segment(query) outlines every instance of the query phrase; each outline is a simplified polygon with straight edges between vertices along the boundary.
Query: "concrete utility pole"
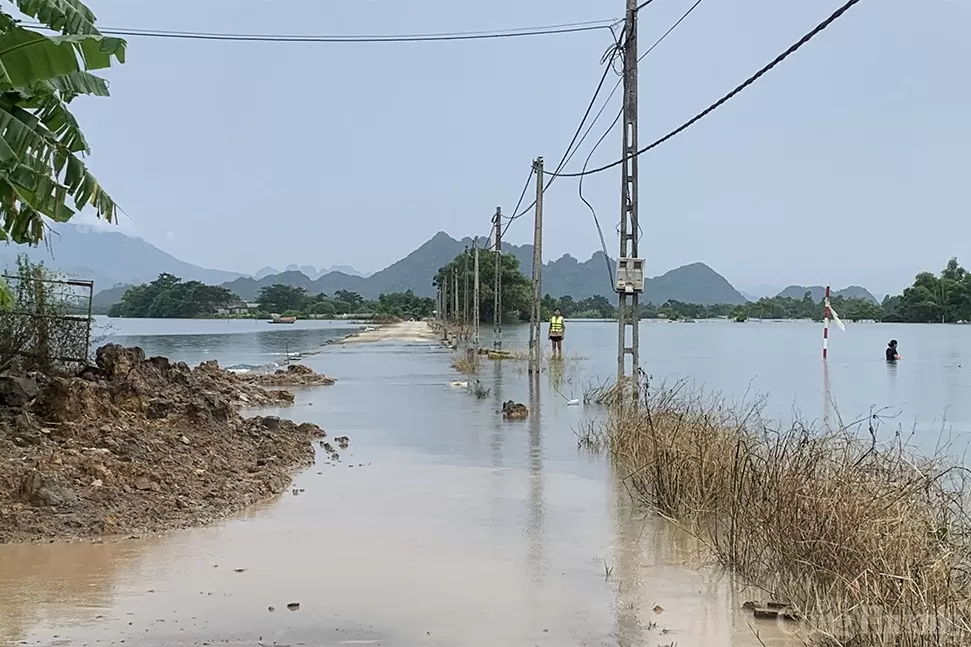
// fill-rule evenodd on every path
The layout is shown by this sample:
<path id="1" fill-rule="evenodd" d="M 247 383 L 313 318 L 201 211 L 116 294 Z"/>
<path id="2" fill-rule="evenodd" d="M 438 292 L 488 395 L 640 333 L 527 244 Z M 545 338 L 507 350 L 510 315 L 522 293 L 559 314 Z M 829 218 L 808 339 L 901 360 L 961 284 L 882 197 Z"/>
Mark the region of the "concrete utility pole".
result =
<path id="1" fill-rule="evenodd" d="M 439 283 L 438 288 L 438 317 L 442 332 L 443 337 L 443 341 L 447 341 L 448 336 L 447 332 L 446 305 L 446 297 L 445 286 Z"/>
<path id="2" fill-rule="evenodd" d="M 446 283 L 440 283 L 439 288 L 440 304 L 440 317 L 442 324 L 447 324 L 447 287 L 446 289 L 447 280 L 446 278 Z"/>
<path id="3" fill-rule="evenodd" d="M 453 282 L 453 312 L 452 310 L 453 320 L 457 321 L 459 317 L 459 302 L 458 279 L 458 275 L 457 268 L 453 268 L 452 276 Z"/>
<path id="4" fill-rule="evenodd" d="M 479 277 L 480 266 L 479 247 L 476 241 L 474 250 L 473 305 L 474 346 L 477 354 L 480 344 L 480 275 Z"/>
<path id="5" fill-rule="evenodd" d="M 495 241 L 495 249 L 494 304 L 494 349 L 497 350 L 501 349 L 502 325 L 502 308 L 501 291 L 502 287 L 501 278 L 501 251 L 502 219 L 501 208 L 497 207 L 496 213 L 493 220 L 495 229 L 494 239 Z"/>
<path id="6" fill-rule="evenodd" d="M 620 249 L 616 287 L 619 295 L 618 356 L 618 385 L 630 381 L 635 405 L 638 401 L 639 339 L 639 293 L 643 291 L 643 259 L 638 258 L 638 162 L 637 158 L 638 142 L 637 131 L 638 121 L 637 68 L 637 0 L 626 0 L 626 38 L 623 49 L 624 72 L 623 129 L 623 156 L 621 198 Z M 626 365 L 626 355 L 631 355 L 631 366 L 629 374 Z M 627 327 L 631 329 L 630 346 L 627 345 Z"/>
<path id="7" fill-rule="evenodd" d="M 534 230 L 532 284 L 532 309 L 530 325 L 530 337 L 529 348 L 530 354 L 529 373 L 539 373 L 541 353 L 539 341 L 539 336 L 541 328 L 540 309 L 542 294 L 541 278 L 542 264 L 542 228 L 544 176 L 543 169 L 543 158 L 539 157 L 533 162 L 533 167 L 536 177 L 536 196 Z"/>
<path id="8" fill-rule="evenodd" d="M 465 247 L 465 252 L 462 256 L 462 282 L 463 280 L 465 290 L 462 295 L 462 323 L 467 326 L 469 323 L 469 248 Z"/>

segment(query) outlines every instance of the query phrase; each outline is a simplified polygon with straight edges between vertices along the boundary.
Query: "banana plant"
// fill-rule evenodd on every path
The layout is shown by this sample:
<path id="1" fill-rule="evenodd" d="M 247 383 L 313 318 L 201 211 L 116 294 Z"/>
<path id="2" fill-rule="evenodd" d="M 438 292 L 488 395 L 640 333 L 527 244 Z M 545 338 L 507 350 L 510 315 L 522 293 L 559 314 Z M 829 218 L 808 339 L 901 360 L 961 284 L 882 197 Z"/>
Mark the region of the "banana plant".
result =
<path id="1" fill-rule="evenodd" d="M 126 44 L 124 40 L 102 35 L 95 26 L 96 16 L 81 0 L 6 0 L 12 7 L 0 4 L 0 243 L 36 245 L 44 240 L 48 222 L 67 222 L 81 209 L 90 206 L 98 217 L 110 222 L 116 221 L 117 205 L 85 166 L 82 158 L 91 151 L 82 131 L 67 105 L 79 95 L 108 96 L 108 82 L 93 73 L 125 61 Z M 7 6 L 39 24 L 41 31 L 26 26 L 6 10 Z M 9 306 L 11 293 L 0 278 L 0 307 Z"/>

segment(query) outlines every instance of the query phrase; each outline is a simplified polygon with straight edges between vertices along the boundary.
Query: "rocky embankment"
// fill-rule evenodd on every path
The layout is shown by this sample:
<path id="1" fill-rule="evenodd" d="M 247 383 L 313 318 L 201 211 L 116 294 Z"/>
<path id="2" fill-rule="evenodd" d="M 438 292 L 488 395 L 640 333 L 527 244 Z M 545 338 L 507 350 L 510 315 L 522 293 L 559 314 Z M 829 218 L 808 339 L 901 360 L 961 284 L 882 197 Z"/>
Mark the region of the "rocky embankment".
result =
<path id="1" fill-rule="evenodd" d="M 108 345 L 98 349 L 96 364 L 75 377 L 0 376 L 0 542 L 126 536 L 207 523 L 286 490 L 293 469 L 314 463 L 313 441 L 326 435 L 317 425 L 268 417 L 242 418 L 238 408 L 293 403 L 293 393 L 261 385 L 328 384 L 307 367 L 295 367 L 269 380 L 241 377 L 209 361 L 194 368 L 162 358 L 146 358 L 142 349 Z M 336 459 L 338 454 L 324 440 L 319 443 Z"/>

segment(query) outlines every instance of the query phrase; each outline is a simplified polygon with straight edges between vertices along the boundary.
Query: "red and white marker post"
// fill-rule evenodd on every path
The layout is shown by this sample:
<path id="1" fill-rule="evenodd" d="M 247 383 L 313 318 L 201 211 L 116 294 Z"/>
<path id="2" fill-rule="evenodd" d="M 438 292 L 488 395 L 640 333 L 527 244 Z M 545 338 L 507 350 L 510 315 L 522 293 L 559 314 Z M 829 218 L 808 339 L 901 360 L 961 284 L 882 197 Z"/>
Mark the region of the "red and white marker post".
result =
<path id="1" fill-rule="evenodd" d="M 828 340 L 829 324 L 831 316 L 830 291 L 830 286 L 826 286 L 825 290 L 824 305 L 824 318 L 823 337 L 822 356 L 825 361 L 828 356 Z"/>

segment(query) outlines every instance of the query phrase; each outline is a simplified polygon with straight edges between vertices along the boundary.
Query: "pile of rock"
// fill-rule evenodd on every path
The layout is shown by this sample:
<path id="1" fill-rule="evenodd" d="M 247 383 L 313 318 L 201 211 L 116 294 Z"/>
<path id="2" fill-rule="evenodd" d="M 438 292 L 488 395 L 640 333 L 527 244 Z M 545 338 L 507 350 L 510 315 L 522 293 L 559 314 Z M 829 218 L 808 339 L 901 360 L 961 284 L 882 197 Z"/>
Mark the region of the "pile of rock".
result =
<path id="1" fill-rule="evenodd" d="M 293 468 L 314 463 L 313 440 L 327 435 L 314 423 L 299 424 L 273 417 L 241 418 L 237 407 L 292 403 L 292 393 L 266 390 L 208 361 L 195 369 L 160 358 L 146 358 L 141 349 L 109 345 L 98 350 L 96 364 L 72 379 L 38 375 L 0 376 L 0 542 L 140 534 L 209 522 L 286 490 Z"/>
<path id="2" fill-rule="evenodd" d="M 250 383 L 267 387 L 306 386 L 331 385 L 335 383 L 337 379 L 317 373 L 312 369 L 304 365 L 293 364 L 284 369 L 280 369 L 268 374 L 246 375 L 243 379 Z"/>

